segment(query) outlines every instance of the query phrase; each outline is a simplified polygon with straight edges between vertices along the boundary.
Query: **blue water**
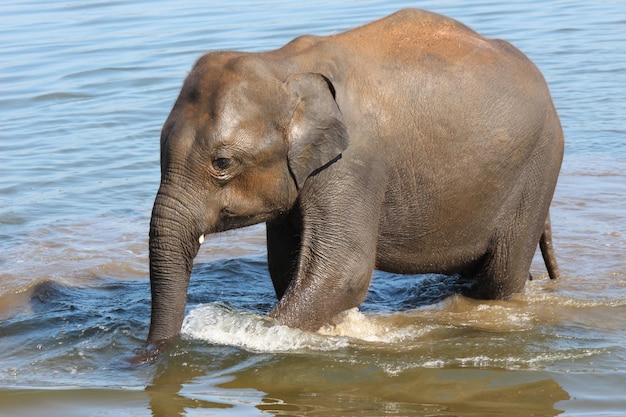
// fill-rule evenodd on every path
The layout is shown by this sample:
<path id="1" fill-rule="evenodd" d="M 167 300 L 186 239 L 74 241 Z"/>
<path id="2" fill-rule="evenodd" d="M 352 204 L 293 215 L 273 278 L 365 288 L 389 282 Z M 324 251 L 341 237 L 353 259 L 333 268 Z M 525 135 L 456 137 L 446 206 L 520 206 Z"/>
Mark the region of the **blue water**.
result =
<path id="1" fill-rule="evenodd" d="M 0 332 L 0 415 L 373 415 L 559 415 L 621 415 L 626 409 L 622 386 L 626 376 L 626 174 L 626 4 L 621 1 L 586 2 L 580 1 L 439 2 L 433 1 L 264 2 L 229 1 L 211 5 L 165 0 L 128 2 L 105 1 L 89 2 L 4 1 L 0 9 Z M 525 294 L 509 302 L 482 303 L 451 296 L 460 283 L 442 276 L 403 277 L 377 273 L 366 302 L 318 335 L 276 328 L 262 317 L 276 302 L 265 265 L 263 225 L 214 237 L 204 244 L 193 272 L 184 338 L 174 350 L 156 363 L 132 367 L 124 359 L 144 342 L 149 322 L 147 233 L 150 211 L 159 182 L 158 135 L 187 72 L 200 54 L 217 48 L 259 51 L 277 48 L 301 33 L 332 34 L 378 18 L 406 6 L 417 6 L 454 17 L 485 35 L 510 40 L 537 64 L 548 81 L 566 136 L 566 154 L 552 209 L 555 242 L 564 280 L 557 284 L 548 282 L 539 258 L 532 266 L 536 280 L 529 283 Z"/>

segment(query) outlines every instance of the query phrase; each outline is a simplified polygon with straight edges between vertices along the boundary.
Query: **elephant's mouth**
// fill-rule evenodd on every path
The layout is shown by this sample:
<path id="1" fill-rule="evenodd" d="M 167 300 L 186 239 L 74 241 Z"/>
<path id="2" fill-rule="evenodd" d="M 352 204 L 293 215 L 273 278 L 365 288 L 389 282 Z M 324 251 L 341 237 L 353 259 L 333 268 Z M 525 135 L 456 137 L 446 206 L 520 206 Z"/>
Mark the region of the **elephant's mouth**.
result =
<path id="1" fill-rule="evenodd" d="M 238 228 L 250 226 L 283 217 L 288 213 L 288 209 L 281 208 L 277 209 L 269 210 L 253 214 L 240 214 L 232 212 L 228 210 L 223 210 L 215 227 L 210 230 L 204 232 L 199 238 L 203 243 L 205 235 L 213 233 L 219 233 Z"/>

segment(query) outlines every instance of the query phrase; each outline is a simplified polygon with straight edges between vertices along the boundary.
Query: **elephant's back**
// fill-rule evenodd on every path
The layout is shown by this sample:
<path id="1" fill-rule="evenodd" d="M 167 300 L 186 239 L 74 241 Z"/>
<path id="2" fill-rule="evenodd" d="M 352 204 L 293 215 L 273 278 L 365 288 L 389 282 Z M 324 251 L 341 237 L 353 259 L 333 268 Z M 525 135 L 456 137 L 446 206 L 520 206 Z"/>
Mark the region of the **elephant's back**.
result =
<path id="1" fill-rule="evenodd" d="M 368 61 L 373 63 L 414 62 L 424 56 L 437 57 L 438 60 L 451 63 L 468 58 L 468 54 L 497 55 L 501 53 L 500 47 L 463 24 L 451 18 L 427 11 L 416 9 L 404 9 L 384 18 L 346 32 L 327 37 L 329 41 L 337 44 L 352 52 L 352 56 L 358 56 L 367 57 Z"/>
<path id="2" fill-rule="evenodd" d="M 468 118 L 481 116 L 485 117 L 494 111 L 493 106 L 523 108 L 529 109 L 524 116 L 543 118 L 551 105 L 551 100 L 545 80 L 539 70 L 522 52 L 506 41 L 486 38 L 456 20 L 434 13 L 417 9 L 405 9 L 384 18 L 346 32 L 326 37 L 302 38 L 298 45 L 315 45 L 316 51 L 325 51 L 321 55 L 328 61 L 334 62 L 335 79 L 343 83 L 348 92 L 356 90 L 365 107 L 371 107 L 369 103 L 380 103 L 401 101 L 425 115 L 431 108 L 435 111 L 466 112 Z M 467 100 L 489 103 L 488 108 L 477 108 Z M 456 103 L 465 107 L 461 108 L 450 102 L 451 96 L 457 98 Z"/>

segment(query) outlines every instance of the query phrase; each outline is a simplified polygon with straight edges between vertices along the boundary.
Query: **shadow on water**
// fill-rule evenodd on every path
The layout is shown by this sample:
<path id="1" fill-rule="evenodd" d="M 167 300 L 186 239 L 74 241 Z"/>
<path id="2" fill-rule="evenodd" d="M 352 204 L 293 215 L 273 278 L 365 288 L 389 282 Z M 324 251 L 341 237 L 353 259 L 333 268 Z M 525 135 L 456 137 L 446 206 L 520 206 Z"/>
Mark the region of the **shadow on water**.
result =
<path id="1" fill-rule="evenodd" d="M 219 302 L 224 302 L 238 309 L 249 310 L 260 313 L 266 313 L 277 301 L 268 272 L 265 256 L 229 259 L 195 265 L 193 277 L 190 284 L 188 300 L 189 304 Z M 468 283 L 462 281 L 456 276 L 448 276 L 436 274 L 412 275 L 392 274 L 380 271 L 375 271 L 367 297 L 359 308 L 364 311 L 398 311 L 416 308 L 436 303 L 454 294 L 458 294 L 468 287 Z"/>

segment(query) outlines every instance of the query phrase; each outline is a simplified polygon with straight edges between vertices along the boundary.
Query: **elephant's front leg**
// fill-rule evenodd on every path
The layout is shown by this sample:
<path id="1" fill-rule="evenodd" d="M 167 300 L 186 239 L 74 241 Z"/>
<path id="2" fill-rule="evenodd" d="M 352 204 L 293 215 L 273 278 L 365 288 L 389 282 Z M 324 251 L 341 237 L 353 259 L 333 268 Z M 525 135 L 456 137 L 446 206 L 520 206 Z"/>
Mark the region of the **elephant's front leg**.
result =
<path id="1" fill-rule="evenodd" d="M 372 196 L 356 198 L 357 190 L 341 194 L 302 201 L 300 205 L 302 220 L 299 252 L 294 274 L 283 296 L 269 315 L 286 325 L 312 331 L 316 331 L 340 312 L 357 306 L 363 301 L 367 293 L 374 268 L 378 230 L 380 206 Z"/>

